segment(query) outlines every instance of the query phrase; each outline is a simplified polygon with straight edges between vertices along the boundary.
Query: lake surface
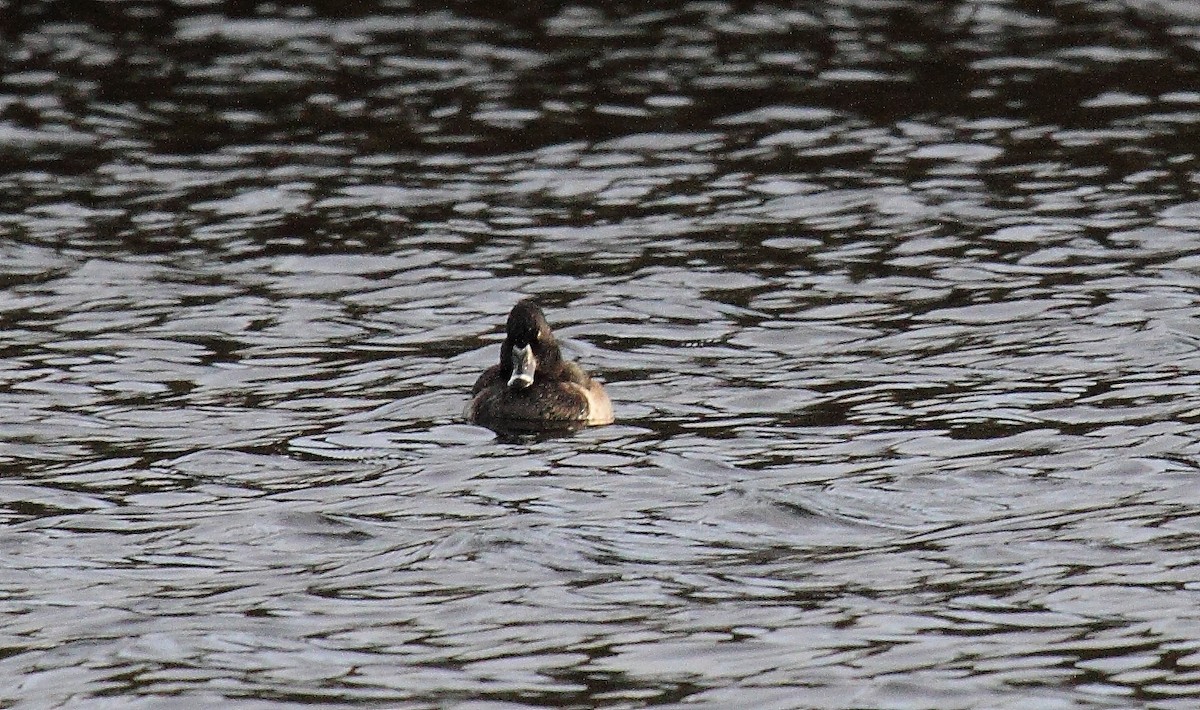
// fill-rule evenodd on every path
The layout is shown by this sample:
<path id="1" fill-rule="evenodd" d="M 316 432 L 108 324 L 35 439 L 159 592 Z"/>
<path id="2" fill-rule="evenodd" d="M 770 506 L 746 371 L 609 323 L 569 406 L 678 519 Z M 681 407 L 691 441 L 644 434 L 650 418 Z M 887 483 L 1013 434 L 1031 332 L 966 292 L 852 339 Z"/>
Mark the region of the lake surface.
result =
<path id="1" fill-rule="evenodd" d="M 1200 17 L 1191 3 L 849 0 L 792 5 L 705 1 L 641 10 L 555 3 L 290 3 L 0 3 L 0 317 L 4 333 L 0 378 L 0 706 L 25 708 L 364 707 L 405 708 L 1196 708 L 1200 695 Z M 526 296 L 538 297 L 570 354 L 607 382 L 618 422 L 567 436 L 512 440 L 461 420 L 473 379 L 497 358 L 506 311 Z"/>

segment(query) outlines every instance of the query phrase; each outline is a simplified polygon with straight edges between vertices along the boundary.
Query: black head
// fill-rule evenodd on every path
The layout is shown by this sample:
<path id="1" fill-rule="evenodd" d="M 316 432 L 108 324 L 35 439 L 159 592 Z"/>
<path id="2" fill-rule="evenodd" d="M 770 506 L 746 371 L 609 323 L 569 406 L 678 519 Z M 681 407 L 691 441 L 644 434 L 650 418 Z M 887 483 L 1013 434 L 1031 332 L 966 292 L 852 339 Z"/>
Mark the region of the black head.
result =
<path id="1" fill-rule="evenodd" d="M 510 388 L 521 389 L 533 384 L 536 374 L 553 374 L 560 368 L 561 354 L 558 345 L 541 309 L 529 298 L 517 303 L 509 314 L 506 326 L 506 335 L 501 354 L 501 371 Z"/>
<path id="2" fill-rule="evenodd" d="M 531 299 L 526 299 L 517 303 L 510 312 L 506 325 L 507 341 L 518 346 L 543 342 L 553 342 L 553 335 L 542 311 L 538 305 Z"/>

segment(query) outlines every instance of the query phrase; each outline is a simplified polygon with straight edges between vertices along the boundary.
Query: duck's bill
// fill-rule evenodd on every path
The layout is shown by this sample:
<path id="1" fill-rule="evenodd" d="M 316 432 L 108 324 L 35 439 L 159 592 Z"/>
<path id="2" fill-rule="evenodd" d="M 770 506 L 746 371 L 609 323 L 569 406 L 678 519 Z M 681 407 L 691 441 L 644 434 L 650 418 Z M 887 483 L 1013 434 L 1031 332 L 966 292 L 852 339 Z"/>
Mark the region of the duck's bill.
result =
<path id="1" fill-rule="evenodd" d="M 527 345 L 512 349 L 512 374 L 508 381 L 508 387 L 521 389 L 530 386 L 533 382 L 537 364 L 531 346 Z"/>

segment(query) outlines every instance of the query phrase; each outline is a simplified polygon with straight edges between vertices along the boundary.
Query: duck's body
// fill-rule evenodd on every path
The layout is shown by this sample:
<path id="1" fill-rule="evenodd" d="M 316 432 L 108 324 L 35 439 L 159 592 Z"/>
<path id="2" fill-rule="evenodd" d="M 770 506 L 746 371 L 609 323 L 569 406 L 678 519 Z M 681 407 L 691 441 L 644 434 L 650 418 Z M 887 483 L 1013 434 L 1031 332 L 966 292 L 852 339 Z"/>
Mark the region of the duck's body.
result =
<path id="1" fill-rule="evenodd" d="M 613 421 L 611 401 L 600 383 L 592 378 L 576 363 L 563 359 L 557 342 L 540 308 L 530 300 L 522 300 L 511 310 L 506 327 L 506 338 L 501 349 L 500 363 L 487 369 L 475 383 L 466 413 L 468 419 L 485 425 L 507 429 L 538 430 L 607 424 Z"/>

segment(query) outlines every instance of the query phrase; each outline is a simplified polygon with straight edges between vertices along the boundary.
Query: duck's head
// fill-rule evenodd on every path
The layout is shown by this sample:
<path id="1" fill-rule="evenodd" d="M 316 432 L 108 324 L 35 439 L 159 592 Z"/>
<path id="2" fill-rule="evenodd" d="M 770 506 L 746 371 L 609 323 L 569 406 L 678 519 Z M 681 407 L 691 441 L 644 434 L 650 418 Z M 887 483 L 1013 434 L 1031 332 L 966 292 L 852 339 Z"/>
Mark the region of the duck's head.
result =
<path id="1" fill-rule="evenodd" d="M 515 390 L 525 389 L 534 383 L 535 377 L 539 371 L 553 373 L 561 362 L 560 349 L 541 309 L 530 298 L 517 303 L 509 314 L 506 326 L 506 336 L 501 353 L 501 369 L 509 388 Z"/>

